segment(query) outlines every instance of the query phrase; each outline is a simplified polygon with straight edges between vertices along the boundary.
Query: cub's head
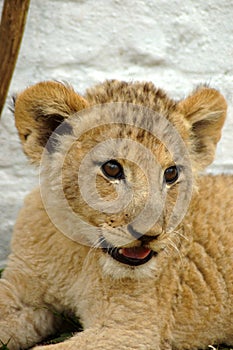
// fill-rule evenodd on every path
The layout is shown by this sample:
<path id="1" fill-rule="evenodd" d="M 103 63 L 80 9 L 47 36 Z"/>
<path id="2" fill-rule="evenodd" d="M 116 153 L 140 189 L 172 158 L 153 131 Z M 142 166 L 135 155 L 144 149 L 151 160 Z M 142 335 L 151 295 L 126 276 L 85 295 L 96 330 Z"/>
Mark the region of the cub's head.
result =
<path id="1" fill-rule="evenodd" d="M 56 227 L 69 238 L 81 244 L 96 248 L 91 250 L 97 257 L 105 272 L 117 277 L 147 276 L 156 264 L 156 256 L 164 252 L 172 246 L 177 247 L 184 234 L 182 224 L 190 203 L 197 174 L 213 161 L 216 145 L 220 137 L 226 113 L 226 102 L 218 91 L 202 86 L 186 99 L 176 102 L 168 98 L 164 92 L 156 88 L 150 83 L 127 83 L 115 81 L 109 81 L 92 89 L 83 97 L 74 92 L 72 88 L 56 82 L 43 82 L 29 88 L 17 96 L 15 103 L 15 120 L 25 153 L 33 162 L 41 166 L 41 175 L 40 188 L 45 210 Z"/>

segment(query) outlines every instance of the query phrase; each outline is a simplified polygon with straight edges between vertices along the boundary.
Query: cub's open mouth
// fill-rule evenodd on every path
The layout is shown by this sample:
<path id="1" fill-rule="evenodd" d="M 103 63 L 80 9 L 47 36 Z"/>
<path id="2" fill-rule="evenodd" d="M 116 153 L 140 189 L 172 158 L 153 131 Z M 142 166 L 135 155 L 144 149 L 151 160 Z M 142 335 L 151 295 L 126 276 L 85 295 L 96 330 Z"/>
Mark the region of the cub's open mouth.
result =
<path id="1" fill-rule="evenodd" d="M 138 266 L 146 263 L 153 257 L 154 253 L 151 249 L 142 246 L 138 247 L 130 247 L 128 248 L 124 247 L 120 248 L 114 247 L 108 244 L 107 245 L 105 240 L 105 245 L 101 244 L 104 252 L 108 253 L 111 257 L 119 262 L 132 266 Z"/>

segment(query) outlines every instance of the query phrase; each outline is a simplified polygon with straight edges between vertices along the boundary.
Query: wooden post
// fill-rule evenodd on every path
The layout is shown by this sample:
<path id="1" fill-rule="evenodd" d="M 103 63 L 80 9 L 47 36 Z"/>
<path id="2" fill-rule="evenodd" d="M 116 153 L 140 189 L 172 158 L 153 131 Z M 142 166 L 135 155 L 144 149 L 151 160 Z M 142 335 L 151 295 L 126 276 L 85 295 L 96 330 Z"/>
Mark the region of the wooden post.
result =
<path id="1" fill-rule="evenodd" d="M 26 21 L 27 14 L 29 6 L 30 0 L 5 0 L 3 7 L 0 28 L 0 118 L 1 116 L 2 110 L 6 99 L 8 90 L 15 66 L 17 59 L 21 41 L 23 34 Z"/>

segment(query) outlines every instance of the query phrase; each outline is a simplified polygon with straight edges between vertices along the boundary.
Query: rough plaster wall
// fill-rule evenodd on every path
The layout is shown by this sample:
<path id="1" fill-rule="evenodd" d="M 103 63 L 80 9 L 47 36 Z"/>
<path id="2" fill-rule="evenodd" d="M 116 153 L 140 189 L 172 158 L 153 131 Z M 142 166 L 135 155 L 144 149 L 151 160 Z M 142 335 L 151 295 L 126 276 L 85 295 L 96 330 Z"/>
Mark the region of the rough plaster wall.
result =
<path id="1" fill-rule="evenodd" d="M 72 0 L 31 0 L 30 9 L 25 33 L 17 65 L 10 88 L 9 95 L 41 80 L 53 79 L 69 81 L 78 91 L 83 92 L 87 87 L 107 78 L 113 78 L 129 80 L 151 80 L 158 86 L 167 90 L 172 97 L 179 98 L 189 93 L 197 84 L 206 82 L 222 91 L 229 103 L 228 121 L 224 130 L 223 139 L 219 145 L 216 160 L 210 170 L 215 171 L 233 172 L 233 140 L 233 104 L 232 100 L 233 70 L 233 2 L 228 0 L 188 0 L 184 2 L 173 0 Z M 25 195 L 38 181 L 35 176 L 36 172 L 30 167 L 21 150 L 11 114 L 5 107 L 0 126 L 0 190 L 1 194 L 0 207 L 0 265 L 3 265 L 9 249 L 9 242 L 15 217 Z M 0 0 L 0 7 L 4 3 Z"/>

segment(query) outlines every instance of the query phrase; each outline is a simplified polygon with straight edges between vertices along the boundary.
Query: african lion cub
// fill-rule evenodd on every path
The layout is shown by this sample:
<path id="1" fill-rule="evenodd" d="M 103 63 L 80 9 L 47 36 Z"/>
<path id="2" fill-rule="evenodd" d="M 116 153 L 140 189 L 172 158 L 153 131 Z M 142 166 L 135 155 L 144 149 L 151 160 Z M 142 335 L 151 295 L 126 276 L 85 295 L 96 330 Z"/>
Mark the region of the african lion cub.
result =
<path id="1" fill-rule="evenodd" d="M 43 82 L 29 88 L 17 96 L 15 102 L 15 120 L 24 151 L 34 164 L 40 165 L 40 186 L 27 197 L 16 224 L 12 242 L 12 252 L 0 283 L 0 340 L 11 349 L 24 349 L 34 345 L 60 328 L 58 313 L 74 313 L 79 318 L 84 330 L 63 343 L 42 347 L 46 349 L 121 350 L 196 349 L 219 343 L 233 344 L 233 176 L 199 176 L 200 172 L 213 161 L 216 145 L 219 140 L 226 113 L 226 102 L 219 92 L 206 86 L 200 87 L 190 96 L 178 102 L 170 99 L 166 94 L 151 83 L 128 83 L 116 81 L 108 81 L 91 89 L 82 98 L 71 87 L 55 82 Z"/>

